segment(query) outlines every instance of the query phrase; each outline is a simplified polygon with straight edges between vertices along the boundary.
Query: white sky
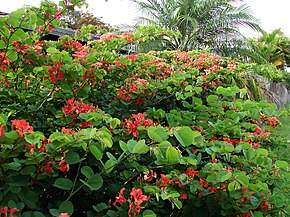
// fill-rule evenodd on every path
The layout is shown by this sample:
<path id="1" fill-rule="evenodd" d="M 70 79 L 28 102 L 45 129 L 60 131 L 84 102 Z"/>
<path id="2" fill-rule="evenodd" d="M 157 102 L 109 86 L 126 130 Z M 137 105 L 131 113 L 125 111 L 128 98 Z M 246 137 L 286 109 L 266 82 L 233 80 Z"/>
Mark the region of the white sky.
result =
<path id="1" fill-rule="evenodd" d="M 260 19 L 262 28 L 269 32 L 275 29 L 280 28 L 290 38 L 290 0 L 243 0 L 250 6 L 254 16 Z M 130 25 L 134 24 L 138 15 L 137 10 L 129 0 L 109 0 L 106 3 L 105 0 L 86 0 L 89 5 L 88 10 L 93 13 L 94 13 L 96 17 L 103 17 L 103 21 L 104 21 L 112 25 L 128 24 Z M 0 0 L 0 11 L 5 12 L 10 12 L 16 9 L 25 5 L 31 5 L 38 6 L 41 0 Z M 255 36 L 254 32 L 248 30 L 244 30 L 243 33 L 247 36 Z M 54 0 L 54 1 L 58 2 L 58 0 Z"/>

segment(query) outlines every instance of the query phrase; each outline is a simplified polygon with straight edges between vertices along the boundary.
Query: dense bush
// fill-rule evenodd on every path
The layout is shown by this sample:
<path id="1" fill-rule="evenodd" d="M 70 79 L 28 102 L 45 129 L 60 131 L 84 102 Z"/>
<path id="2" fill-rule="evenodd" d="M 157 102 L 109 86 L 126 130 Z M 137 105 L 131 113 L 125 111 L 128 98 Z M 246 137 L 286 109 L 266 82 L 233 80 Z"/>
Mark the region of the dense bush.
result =
<path id="1" fill-rule="evenodd" d="M 280 145 L 271 135 L 271 131 L 278 124 L 276 106 L 265 101 L 257 102 L 246 100 L 246 90 L 231 84 L 234 77 L 243 73 L 244 65 L 225 58 L 198 51 L 188 52 L 168 51 L 123 55 L 117 53 L 123 45 L 141 40 L 142 35 L 127 33 L 120 35 L 111 34 L 84 45 L 66 36 L 55 42 L 39 40 L 46 27 L 38 27 L 39 32 L 26 33 L 17 26 L 26 24 L 32 27 L 46 25 L 51 28 L 55 25 L 53 18 L 58 11 L 54 4 L 43 3 L 41 12 L 20 10 L 0 19 L 0 59 L 1 81 L 0 92 L 2 113 L 0 117 L 0 206 L 2 214 L 29 217 L 54 216 L 211 216 L 274 216 L 281 212 L 289 213 L 289 167 L 287 162 L 273 158 L 267 147 Z"/>

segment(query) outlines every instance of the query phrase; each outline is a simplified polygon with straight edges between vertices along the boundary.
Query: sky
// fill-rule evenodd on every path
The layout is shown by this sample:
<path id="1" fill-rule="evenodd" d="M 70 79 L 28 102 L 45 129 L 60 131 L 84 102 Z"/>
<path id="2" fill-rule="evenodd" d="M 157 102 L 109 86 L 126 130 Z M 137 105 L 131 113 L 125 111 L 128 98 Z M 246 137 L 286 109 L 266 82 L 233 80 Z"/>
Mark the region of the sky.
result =
<path id="1" fill-rule="evenodd" d="M 290 37 L 290 0 L 244 0 L 244 2 L 250 6 L 252 13 L 256 18 L 260 19 L 260 24 L 262 28 L 268 32 L 280 28 L 286 35 L 286 36 Z M 130 0 L 108 0 L 108 3 L 104 0 L 86 0 L 89 5 L 87 10 L 93 13 L 97 17 L 102 17 L 104 22 L 108 23 L 114 26 L 115 25 L 125 24 L 132 25 L 136 22 L 137 19 L 140 14 L 131 2 Z M 31 5 L 38 6 L 41 0 L 0 0 L 0 11 L 5 12 L 10 12 L 15 10 L 25 5 Z M 242 31 L 245 36 L 252 37 L 257 37 L 258 35 L 254 32 L 248 29 L 243 29 Z M 53 0 L 57 2 L 59 0 Z"/>

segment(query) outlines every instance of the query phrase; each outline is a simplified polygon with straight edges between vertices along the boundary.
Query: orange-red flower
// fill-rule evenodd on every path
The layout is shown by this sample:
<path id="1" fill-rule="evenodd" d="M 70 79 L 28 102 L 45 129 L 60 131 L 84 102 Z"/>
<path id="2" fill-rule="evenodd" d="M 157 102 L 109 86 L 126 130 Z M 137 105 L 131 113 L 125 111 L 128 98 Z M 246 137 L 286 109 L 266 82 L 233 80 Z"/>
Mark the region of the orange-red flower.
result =
<path id="1" fill-rule="evenodd" d="M 125 188 L 122 188 L 119 193 L 119 194 L 116 198 L 115 203 L 114 201 L 113 205 L 116 206 L 116 203 L 126 203 L 127 201 L 125 197 L 124 199 L 124 194 Z"/>
<path id="2" fill-rule="evenodd" d="M 24 120 L 11 120 L 12 124 L 11 129 L 14 130 L 16 129 L 18 133 L 20 138 L 23 138 L 24 134 L 28 134 L 33 133 L 33 127 L 29 125 L 29 123 Z"/>
<path id="3" fill-rule="evenodd" d="M 2 124 L 0 127 L 0 137 L 4 137 L 4 129 L 6 125 L 7 124 Z"/>

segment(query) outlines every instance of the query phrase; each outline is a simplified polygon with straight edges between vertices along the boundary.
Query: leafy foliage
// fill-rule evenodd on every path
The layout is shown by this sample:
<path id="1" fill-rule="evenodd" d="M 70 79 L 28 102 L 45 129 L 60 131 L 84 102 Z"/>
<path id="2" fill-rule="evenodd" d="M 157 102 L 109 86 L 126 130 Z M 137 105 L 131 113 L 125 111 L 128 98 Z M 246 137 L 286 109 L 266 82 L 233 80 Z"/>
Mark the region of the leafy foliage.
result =
<path id="1" fill-rule="evenodd" d="M 85 45 L 65 36 L 54 42 L 40 40 L 40 36 L 58 24 L 59 11 L 54 3 L 43 2 L 40 10 L 20 10 L 0 19 L 1 44 L 0 53 L 1 84 L 0 88 L 1 106 L 0 125 L 0 203 L 1 213 L 27 217 L 40 216 L 161 216 L 260 216 L 264 215 L 273 216 L 280 213 L 289 214 L 289 162 L 279 160 L 268 151 L 268 147 L 280 145 L 270 132 L 280 123 L 276 117 L 286 112 L 276 110 L 276 105 L 263 101 L 258 102 L 245 99 L 247 91 L 232 84 L 231 80 L 243 74 L 248 65 L 200 51 L 185 52 L 179 51 L 167 51 L 122 55 L 117 52 L 125 45 L 142 41 L 142 34 L 124 33 L 120 35 L 108 34 Z M 18 28 L 23 24 L 40 28 L 29 34 Z M 64 9 L 73 5 L 63 5 Z"/>

